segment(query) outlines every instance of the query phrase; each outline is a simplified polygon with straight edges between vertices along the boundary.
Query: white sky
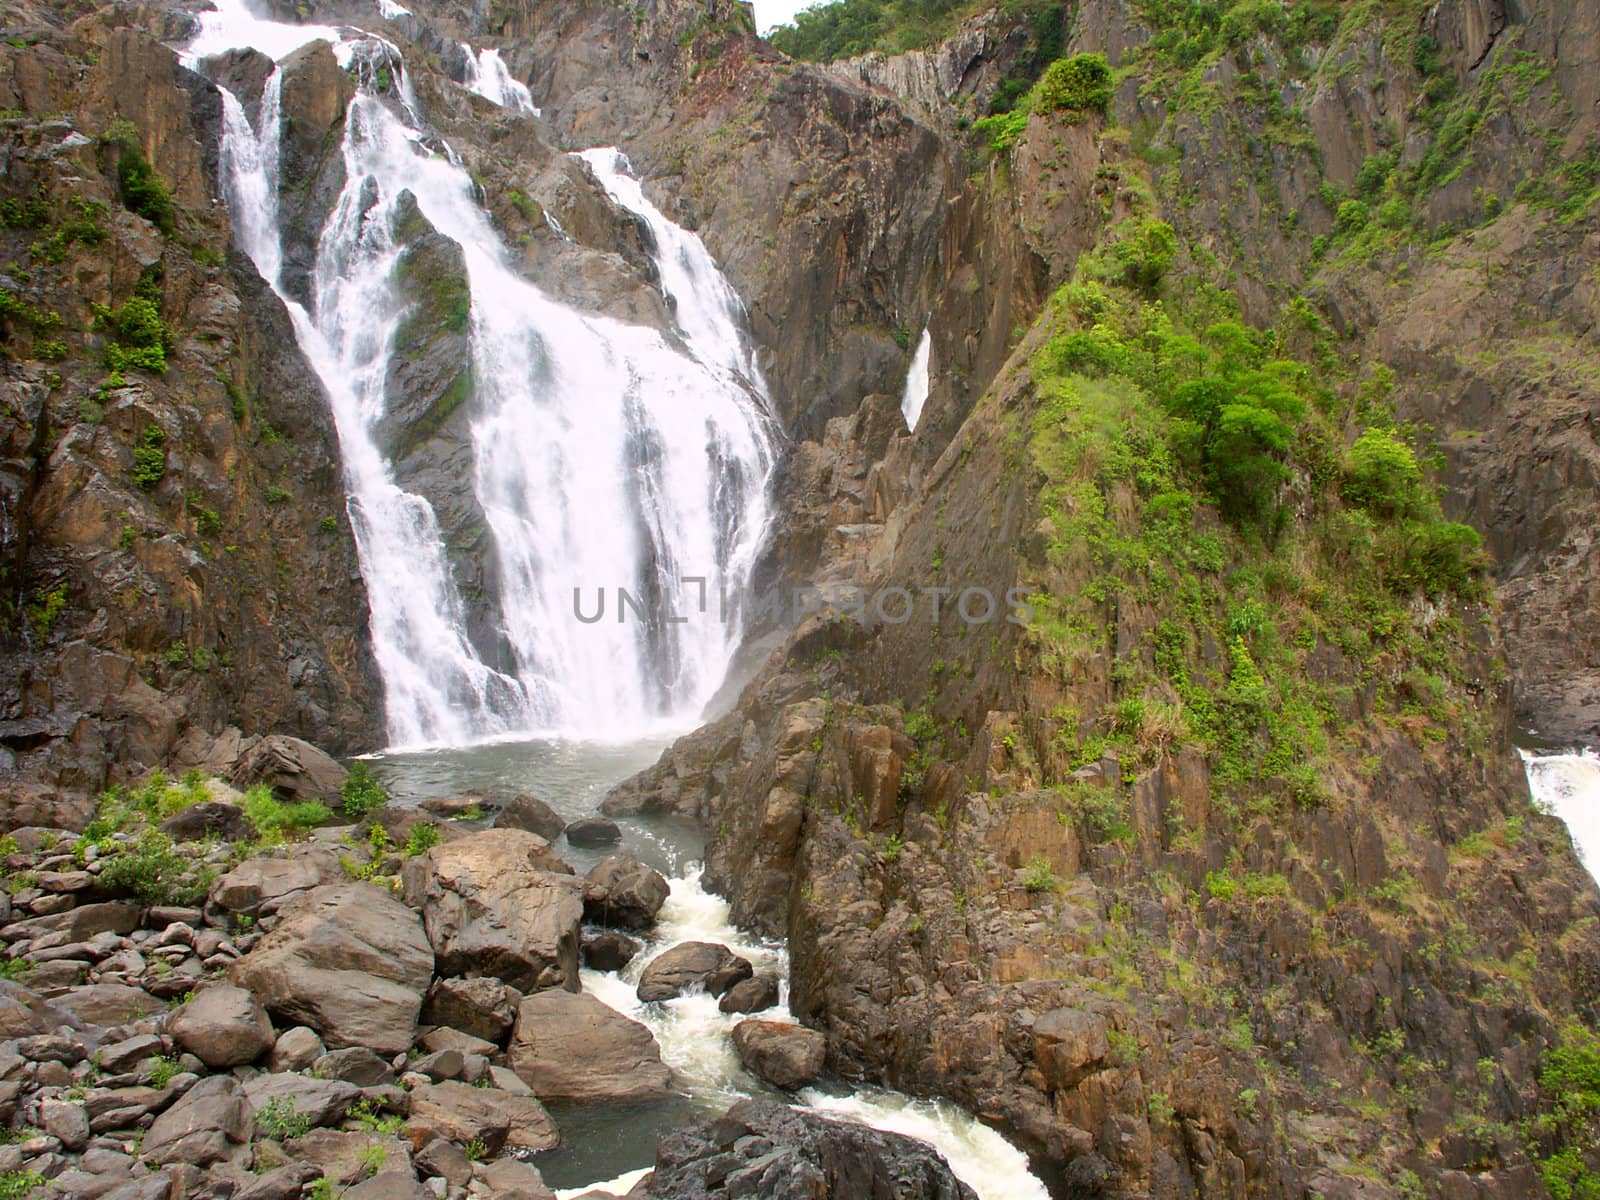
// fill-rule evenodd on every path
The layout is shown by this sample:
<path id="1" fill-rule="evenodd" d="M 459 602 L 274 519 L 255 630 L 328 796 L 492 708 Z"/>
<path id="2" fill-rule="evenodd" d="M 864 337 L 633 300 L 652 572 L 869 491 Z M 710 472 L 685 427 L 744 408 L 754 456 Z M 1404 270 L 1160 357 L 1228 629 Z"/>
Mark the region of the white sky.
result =
<path id="1" fill-rule="evenodd" d="M 765 35 L 770 29 L 779 24 L 791 23 L 795 13 L 815 3 L 825 2 L 825 0 L 753 0 L 758 30 Z"/>

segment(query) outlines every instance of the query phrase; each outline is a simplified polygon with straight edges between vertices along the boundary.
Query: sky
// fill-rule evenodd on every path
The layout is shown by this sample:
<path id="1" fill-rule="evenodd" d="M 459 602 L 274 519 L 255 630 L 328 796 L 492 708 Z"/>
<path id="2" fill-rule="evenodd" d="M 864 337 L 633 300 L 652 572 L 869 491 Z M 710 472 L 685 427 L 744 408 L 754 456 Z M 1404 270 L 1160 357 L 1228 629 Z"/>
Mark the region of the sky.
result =
<path id="1" fill-rule="evenodd" d="M 763 35 L 776 25 L 791 23 L 795 13 L 815 3 L 825 2 L 825 0 L 753 0 L 758 29 Z"/>

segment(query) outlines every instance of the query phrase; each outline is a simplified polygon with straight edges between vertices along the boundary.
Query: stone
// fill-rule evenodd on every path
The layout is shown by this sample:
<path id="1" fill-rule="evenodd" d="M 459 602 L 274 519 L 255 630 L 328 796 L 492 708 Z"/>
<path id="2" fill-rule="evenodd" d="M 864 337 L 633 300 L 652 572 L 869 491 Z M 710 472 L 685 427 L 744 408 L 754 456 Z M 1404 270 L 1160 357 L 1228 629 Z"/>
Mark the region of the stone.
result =
<path id="1" fill-rule="evenodd" d="M 240 807 L 232 804 L 205 801 L 181 810 L 161 823 L 160 830 L 180 842 L 196 841 L 213 836 L 228 843 L 253 838 L 256 832 Z"/>
<path id="2" fill-rule="evenodd" d="M 537 1099 L 454 1081 L 421 1085 L 412 1090 L 409 1125 L 415 1138 L 430 1140 L 430 1134 L 464 1146 L 479 1140 L 491 1156 L 505 1149 L 538 1152 L 554 1149 L 561 1140 L 556 1126 Z"/>
<path id="3" fill-rule="evenodd" d="M 494 1056 L 499 1050 L 497 1043 L 474 1037 L 446 1026 L 439 1026 L 430 1030 L 419 1039 L 419 1044 L 430 1053 L 453 1051 L 465 1058 L 475 1056 Z"/>
<path id="4" fill-rule="evenodd" d="M 584 964 L 592 969 L 607 971 L 620 971 L 642 950 L 643 944 L 638 940 L 618 931 L 611 930 L 585 938 L 582 949 Z"/>
<path id="5" fill-rule="evenodd" d="M 482 1162 L 474 1165 L 474 1179 L 496 1200 L 555 1200 L 554 1194 L 544 1184 L 538 1169 L 531 1164 L 508 1158 L 486 1163 Z"/>
<path id="6" fill-rule="evenodd" d="M 277 925 L 252 951 L 228 970 L 232 980 L 253 992 L 276 1017 L 311 1027 L 330 1048 L 366 1047 L 380 1054 L 398 1054 L 412 1045 L 423 994 L 433 973 L 433 955 L 417 915 L 382 889 L 367 884 L 349 883 L 317 887 L 286 902 Z"/>
<path id="7" fill-rule="evenodd" d="M 744 1099 L 724 1116 L 668 1135 L 659 1142 L 649 1190 L 650 1200 L 709 1200 L 738 1196 L 758 1196 L 766 1200 L 894 1196 L 898 1200 L 977 1200 L 974 1191 L 956 1178 L 941 1155 L 925 1143 L 849 1121 L 832 1120 L 772 1102 Z"/>
<path id="8" fill-rule="evenodd" d="M 283 735 L 269 735 L 262 738 L 241 756 L 233 771 L 231 781 L 240 791 L 260 783 L 268 785 L 278 797 L 294 802 L 320 801 L 336 807 L 347 771 L 327 754 L 301 739 Z"/>
<path id="9" fill-rule="evenodd" d="M 660 873 L 628 856 L 613 854 L 601 860 L 585 875 L 584 898 L 584 919 L 597 924 L 638 931 L 650 929 L 669 894 L 668 884 Z"/>
<path id="10" fill-rule="evenodd" d="M 501 1043 L 514 1022 L 522 994 L 499 979 L 480 977 L 438 979 L 430 988 L 422 1009 L 421 1018 L 424 1022 L 447 1027 L 492 1043 Z"/>
<path id="11" fill-rule="evenodd" d="M 347 880 L 336 852 L 316 847 L 288 859 L 264 858 L 249 859 L 219 878 L 211 888 L 210 901 L 228 911 L 254 914 L 266 906 L 280 906 L 285 898 L 323 885 L 336 884 Z"/>
<path id="12" fill-rule="evenodd" d="M 425 1076 L 431 1081 L 436 1083 L 447 1080 L 460 1079 L 464 1064 L 464 1054 L 454 1047 L 434 1051 L 412 1061 L 409 1065 L 409 1070 Z"/>
<path id="13" fill-rule="evenodd" d="M 819 1032 L 791 1023 L 755 1019 L 740 1022 L 733 1030 L 732 1041 L 745 1067 L 765 1081 L 785 1090 L 795 1090 L 813 1081 L 823 1068 L 827 1049 L 826 1038 Z"/>
<path id="14" fill-rule="evenodd" d="M 653 1099 L 669 1093 L 672 1075 L 660 1060 L 659 1048 L 648 1028 L 625 1017 L 591 995 L 549 989 L 523 999 L 507 1055 L 510 1066 L 541 1100 L 598 1103 Z"/>
<path id="15" fill-rule="evenodd" d="M 53 1003 L 70 1014 L 86 1027 L 106 1027 L 128 1024 L 164 1011 L 165 1005 L 142 989 L 124 984 L 100 983 L 79 987 L 53 998 Z"/>
<path id="16" fill-rule="evenodd" d="M 483 830 L 437 847 L 407 862 L 402 875 L 406 902 L 420 911 L 442 975 L 488 974 L 526 992 L 552 987 L 577 988 L 579 932 L 583 909 L 580 884 L 540 836 L 519 830 Z"/>
<path id="17" fill-rule="evenodd" d="M 601 817 L 586 817 L 568 824 L 565 830 L 565 836 L 570 846 L 585 848 L 596 848 L 614 845 L 621 841 L 621 829 L 614 821 Z"/>
<path id="18" fill-rule="evenodd" d="M 325 1054 L 324 1043 L 311 1028 L 296 1025 L 280 1034 L 274 1044 L 267 1064 L 270 1070 L 279 1072 L 304 1070 Z"/>
<path id="19" fill-rule="evenodd" d="M 131 1069 L 144 1060 L 163 1053 L 164 1045 L 159 1037 L 149 1034 L 141 1034 L 100 1047 L 98 1061 L 101 1069 L 109 1074 L 118 1074 Z"/>
<path id="20" fill-rule="evenodd" d="M 308 1163 L 294 1162 L 277 1168 L 257 1177 L 233 1195 L 233 1200 L 299 1200 L 305 1188 L 321 1176 L 321 1170 Z"/>
<path id="21" fill-rule="evenodd" d="M 421 1174 L 429 1177 L 442 1178 L 451 1188 L 465 1188 L 472 1178 L 472 1164 L 461 1149 L 445 1138 L 439 1137 L 430 1141 L 414 1156 L 414 1163 Z"/>
<path id="22" fill-rule="evenodd" d="M 283 1148 L 291 1157 L 314 1165 L 340 1189 L 372 1175 L 370 1163 L 381 1156 L 384 1174 L 402 1172 L 409 1174 L 411 1149 L 409 1143 L 400 1139 L 371 1132 L 324 1129 L 315 1129 L 285 1143 Z"/>
<path id="23" fill-rule="evenodd" d="M 395 1076 L 390 1064 L 366 1047 L 353 1047 L 333 1051 L 316 1060 L 310 1070 L 319 1077 L 342 1080 L 362 1088 L 370 1088 L 393 1083 Z"/>
<path id="24" fill-rule="evenodd" d="M 248 1161 L 253 1119 L 253 1112 L 237 1081 L 230 1076 L 218 1075 L 201 1080 L 150 1126 L 141 1148 L 141 1156 L 152 1164 L 181 1163 L 202 1167 L 217 1163 L 228 1162 L 242 1165 Z"/>
<path id="25" fill-rule="evenodd" d="M 780 980 L 776 976 L 764 974 L 740 981 L 721 996 L 718 1007 L 723 1013 L 747 1013 L 763 1011 L 774 1007 L 779 1003 L 781 992 Z"/>
<path id="26" fill-rule="evenodd" d="M 565 831 L 567 823 L 556 811 L 543 801 L 529 794 L 517 794 L 496 817 L 495 827 L 515 829 L 531 832 L 552 843 Z"/>
<path id="27" fill-rule="evenodd" d="M 684 942 L 672 947 L 656 957 L 646 966 L 636 990 L 639 1000 L 646 1002 L 668 1000 L 699 986 L 712 996 L 720 996 L 735 984 L 753 975 L 753 965 L 724 946 L 705 942 Z"/>
<path id="28" fill-rule="evenodd" d="M 409 1171 L 384 1169 L 374 1176 L 349 1188 L 341 1193 L 341 1200 L 437 1200 L 436 1193 L 417 1181 Z"/>
<path id="29" fill-rule="evenodd" d="M 1106 1066 L 1110 1051 L 1107 1020 L 1100 1015 L 1075 1008 L 1057 1008 L 1044 1013 L 1035 1020 L 1033 1027 L 1033 1055 L 1048 1088 L 1065 1091 L 1077 1085 L 1082 1079 Z"/>
<path id="30" fill-rule="evenodd" d="M 468 820 L 481 819 L 485 806 L 483 797 L 474 795 L 451 797 L 435 797 L 422 800 L 419 805 L 422 810 L 445 820 Z M 472 817 L 475 812 L 478 816 Z"/>
<path id="31" fill-rule="evenodd" d="M 213 985 L 203 989 L 169 1016 L 165 1026 L 167 1034 L 213 1070 L 221 1070 L 253 1062 L 275 1045 L 272 1026 L 265 1010 L 251 993 L 243 988 L 226 985 Z"/>
<path id="32" fill-rule="evenodd" d="M 361 1098 L 361 1089 L 349 1083 L 333 1079 L 322 1079 L 291 1072 L 278 1072 L 258 1075 L 243 1084 L 246 1098 L 258 1113 L 275 1104 L 281 1113 L 292 1109 L 294 1114 L 307 1118 L 313 1127 L 331 1126 L 341 1120 L 352 1105 Z"/>
<path id="33" fill-rule="evenodd" d="M 56 1138 L 67 1151 L 74 1152 L 82 1151 L 88 1143 L 91 1133 L 87 1109 L 81 1104 L 58 1100 L 45 1100 L 40 1102 L 38 1110 L 38 1123 L 45 1133 Z"/>

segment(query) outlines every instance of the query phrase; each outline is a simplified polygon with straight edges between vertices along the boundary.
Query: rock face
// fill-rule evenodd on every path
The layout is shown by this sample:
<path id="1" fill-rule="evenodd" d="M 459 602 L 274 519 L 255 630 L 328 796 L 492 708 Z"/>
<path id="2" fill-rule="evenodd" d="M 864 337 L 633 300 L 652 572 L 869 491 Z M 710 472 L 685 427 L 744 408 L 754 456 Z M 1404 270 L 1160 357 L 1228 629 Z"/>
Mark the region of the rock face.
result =
<path id="1" fill-rule="evenodd" d="M 650 928 L 669 894 L 668 884 L 659 872 L 623 855 L 609 855 L 586 874 L 583 892 L 585 919 L 593 923 L 629 930 L 640 931 Z"/>
<path id="2" fill-rule="evenodd" d="M 672 1075 L 661 1062 L 659 1049 L 650 1031 L 589 995 L 550 989 L 523 999 L 507 1054 L 511 1067 L 541 1100 L 589 1104 L 654 1099 L 669 1093 Z"/>
<path id="3" fill-rule="evenodd" d="M 242 988 L 223 985 L 204 988 L 194 999 L 179 1007 L 167 1020 L 166 1032 L 213 1070 L 249 1064 L 273 1047 L 274 1041 L 272 1026 L 265 1011 L 250 992 Z"/>
<path id="4" fill-rule="evenodd" d="M 234 981 L 256 995 L 268 1010 L 284 1020 L 312 1027 L 330 1048 L 365 1047 L 383 1054 L 398 1054 L 411 1046 L 424 993 L 433 974 L 434 956 L 416 914 L 380 889 L 367 885 L 345 884 L 316 887 L 284 904 L 277 927 L 230 972 Z"/>
<path id="5" fill-rule="evenodd" d="M 795 1090 L 813 1081 L 825 1065 L 827 1047 L 826 1038 L 816 1031 L 786 1022 L 758 1020 L 741 1021 L 734 1029 L 732 1039 L 743 1064 L 756 1075 L 779 1088 Z"/>
<path id="6" fill-rule="evenodd" d="M 660 1143 L 649 1187 L 650 1200 L 709 1200 L 757 1195 L 770 1200 L 851 1200 L 862 1197 L 892 1196 L 906 1200 L 975 1200 L 975 1193 L 955 1177 L 936 1150 L 912 1139 L 847 1122 L 829 1120 L 773 1103 L 748 1100 L 739 1102 L 723 1118 L 666 1136 Z"/>
<path id="7" fill-rule="evenodd" d="M 450 975 L 488 974 L 526 993 L 550 987 L 578 988 L 579 930 L 583 915 L 582 886 L 539 836 L 519 830 L 485 830 L 435 848 L 406 864 L 404 875 L 406 902 L 419 909 L 441 971 Z"/>
<path id="8" fill-rule="evenodd" d="M 413 1130 L 423 1129 L 463 1146 L 479 1139 L 492 1154 L 502 1147 L 533 1153 L 551 1150 L 560 1143 L 560 1133 L 537 1099 L 489 1087 L 478 1087 L 451 1081 L 412 1088 L 410 1116 Z"/>
<path id="9" fill-rule="evenodd" d="M 700 942 L 685 942 L 672 947 L 655 958 L 646 966 L 636 990 L 640 1000 L 648 1002 L 671 999 L 699 986 L 712 996 L 720 996 L 736 984 L 753 976 L 753 965 L 724 946 Z"/>

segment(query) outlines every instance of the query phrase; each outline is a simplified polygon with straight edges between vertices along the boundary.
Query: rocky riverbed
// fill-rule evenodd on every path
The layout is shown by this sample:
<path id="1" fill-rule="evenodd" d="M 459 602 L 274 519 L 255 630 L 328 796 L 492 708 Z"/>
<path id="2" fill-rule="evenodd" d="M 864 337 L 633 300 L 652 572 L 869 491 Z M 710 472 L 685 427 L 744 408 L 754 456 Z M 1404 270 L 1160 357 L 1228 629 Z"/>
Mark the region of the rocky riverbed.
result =
<path id="1" fill-rule="evenodd" d="M 571 822 L 534 795 L 427 797 L 416 807 L 391 805 L 364 767 L 352 775 L 307 744 L 278 738 L 256 756 L 247 791 L 199 772 L 107 793 L 76 827 L 22 826 L 6 836 L 0 934 L 6 945 L 0 1011 L 0 1112 L 15 1132 L 0 1154 L 0 1175 L 10 1186 L 70 1197 L 552 1197 L 533 1160 L 562 1146 L 564 1131 L 553 1116 L 670 1099 L 685 1092 L 650 1028 L 585 990 L 582 975 L 630 990 L 641 1007 L 699 994 L 729 1018 L 738 1059 L 773 1090 L 720 1116 L 690 1105 L 656 1151 L 656 1167 L 629 1196 L 862 1196 L 893 1183 L 903 1196 L 971 1197 L 937 1152 L 913 1139 L 793 1109 L 771 1099 L 813 1082 L 823 1068 L 822 1038 L 775 1011 L 783 989 L 770 954 L 757 963 L 724 945 L 689 940 L 640 958 L 671 889 L 658 870 L 616 850 L 621 830 L 607 819 Z M 579 875 L 555 846 L 591 867 Z"/>

